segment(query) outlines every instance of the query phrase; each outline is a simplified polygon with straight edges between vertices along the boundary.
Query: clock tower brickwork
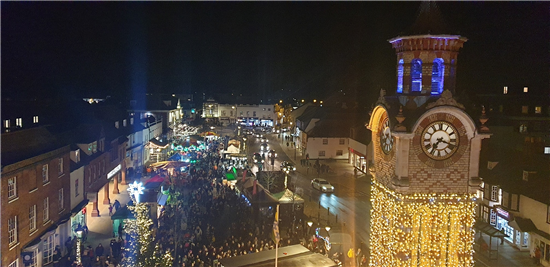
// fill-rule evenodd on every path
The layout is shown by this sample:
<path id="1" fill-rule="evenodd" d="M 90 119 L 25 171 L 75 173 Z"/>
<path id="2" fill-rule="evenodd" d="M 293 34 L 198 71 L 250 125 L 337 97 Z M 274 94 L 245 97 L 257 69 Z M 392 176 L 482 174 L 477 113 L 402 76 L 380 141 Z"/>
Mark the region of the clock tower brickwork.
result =
<path id="1" fill-rule="evenodd" d="M 487 119 L 481 120 L 480 126 L 467 114 L 463 106 L 453 98 L 456 57 L 466 38 L 457 35 L 420 33 L 416 35 L 398 37 L 390 40 L 397 53 L 398 87 L 394 96 L 386 96 L 383 89 L 373 110 L 367 128 L 372 131 L 375 171 L 371 187 L 370 266 L 474 266 L 473 255 L 475 212 L 477 203 L 476 192 L 479 187 L 479 160 L 482 140 L 491 137 L 487 127 L 483 125 Z M 422 86 L 418 87 L 419 79 L 413 80 L 411 65 L 415 58 L 421 59 Z M 443 78 L 441 85 L 432 82 L 431 75 L 436 72 L 431 62 L 440 62 L 443 67 L 438 75 Z M 411 87 L 414 82 L 421 91 L 412 92 Z M 422 4 L 424 13 L 431 2 Z M 435 86 L 444 90 L 434 90 Z M 386 137 L 390 131 L 391 138 Z M 389 128 L 386 122 L 389 118 Z"/>

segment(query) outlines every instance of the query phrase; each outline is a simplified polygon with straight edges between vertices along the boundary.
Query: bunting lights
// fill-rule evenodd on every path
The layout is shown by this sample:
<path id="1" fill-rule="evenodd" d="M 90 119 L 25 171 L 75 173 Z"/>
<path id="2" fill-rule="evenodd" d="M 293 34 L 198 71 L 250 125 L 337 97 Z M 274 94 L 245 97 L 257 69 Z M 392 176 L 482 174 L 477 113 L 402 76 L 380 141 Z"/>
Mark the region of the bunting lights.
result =
<path id="1" fill-rule="evenodd" d="M 473 226 L 475 222 L 474 214 L 476 205 L 475 200 L 475 194 L 420 194 L 404 195 L 393 191 L 373 180 L 371 188 L 371 226 L 370 245 L 371 257 L 369 266 L 474 266 L 473 252 L 474 232 Z"/>

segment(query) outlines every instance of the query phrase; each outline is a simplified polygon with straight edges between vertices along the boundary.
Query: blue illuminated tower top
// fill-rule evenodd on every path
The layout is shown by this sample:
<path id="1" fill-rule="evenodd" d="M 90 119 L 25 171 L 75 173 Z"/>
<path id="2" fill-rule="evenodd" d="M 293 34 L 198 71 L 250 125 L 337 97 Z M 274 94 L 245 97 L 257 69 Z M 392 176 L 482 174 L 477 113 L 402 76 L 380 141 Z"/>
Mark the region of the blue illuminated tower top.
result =
<path id="1" fill-rule="evenodd" d="M 438 96 L 445 90 L 450 90 L 454 95 L 455 89 L 457 58 L 459 50 L 467 40 L 467 38 L 450 34 L 446 27 L 439 10 L 434 1 L 426 1 L 421 4 L 416 22 L 414 23 L 405 36 L 399 36 L 389 40 L 396 52 L 397 56 L 397 93 L 400 97 L 401 102 L 407 102 L 405 98 L 417 96 L 424 96 L 415 100 L 419 106 L 426 101 L 423 100 L 431 96 Z"/>

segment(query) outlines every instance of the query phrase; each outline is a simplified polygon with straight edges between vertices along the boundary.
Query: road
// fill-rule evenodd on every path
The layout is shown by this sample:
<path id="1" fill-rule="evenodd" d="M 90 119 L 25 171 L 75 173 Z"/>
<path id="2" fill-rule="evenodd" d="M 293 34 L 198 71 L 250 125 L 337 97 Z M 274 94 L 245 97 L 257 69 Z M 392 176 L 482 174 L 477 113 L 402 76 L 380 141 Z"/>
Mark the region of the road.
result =
<path id="1" fill-rule="evenodd" d="M 369 201 L 370 187 L 370 181 L 367 179 L 354 179 L 351 166 L 346 164 L 350 171 L 345 175 L 340 172 L 327 174 L 321 174 L 321 178 L 328 180 L 335 188 L 335 193 L 324 193 L 311 187 L 311 179 L 318 177 L 314 168 L 310 168 L 307 172 L 307 168 L 300 166 L 300 157 L 297 155 L 297 171 L 289 175 L 289 184 L 296 184 L 297 192 L 305 201 L 305 213 L 314 218 L 320 217 L 321 224 L 330 224 L 333 229 L 344 228 L 351 231 L 352 235 L 355 239 L 356 244 L 364 243 L 368 245 L 369 230 L 369 219 L 370 205 Z M 293 161 L 294 157 L 294 148 L 286 147 L 286 142 L 282 142 L 278 139 L 276 134 L 268 134 L 268 139 L 269 149 L 273 149 L 278 153 L 273 166 L 267 157 L 263 169 L 269 171 L 273 170 L 276 171 L 280 170 L 280 165 L 282 161 Z M 260 152 L 261 139 L 253 137 L 248 140 L 248 152 L 251 157 L 254 152 Z M 346 165 L 341 163 L 327 162 L 320 161 L 332 167 L 331 169 L 338 168 Z M 252 170 L 255 174 L 258 170 L 258 167 L 255 163 Z M 327 215 L 327 209 L 330 214 L 330 216 Z M 367 245 L 363 245 L 364 250 Z M 336 224 L 336 217 L 338 221 Z"/>

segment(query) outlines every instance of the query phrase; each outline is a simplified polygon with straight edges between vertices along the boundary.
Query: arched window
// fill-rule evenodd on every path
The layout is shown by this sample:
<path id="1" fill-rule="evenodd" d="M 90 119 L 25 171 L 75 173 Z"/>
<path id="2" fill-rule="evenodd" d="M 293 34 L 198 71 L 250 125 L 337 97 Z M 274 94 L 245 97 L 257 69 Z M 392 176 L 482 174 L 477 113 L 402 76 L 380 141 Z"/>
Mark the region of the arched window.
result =
<path id="1" fill-rule="evenodd" d="M 422 61 L 419 59 L 413 59 L 411 63 L 411 70 L 412 88 L 411 92 L 421 92 L 422 88 Z"/>
<path id="2" fill-rule="evenodd" d="M 443 90 L 444 80 L 444 68 L 443 59 L 439 58 L 435 58 L 433 62 L 432 73 L 432 83 L 431 94 L 433 95 L 437 95 L 441 94 Z"/>
<path id="3" fill-rule="evenodd" d="M 404 60 L 402 59 L 400 59 L 398 64 L 398 68 L 397 75 L 398 73 L 397 80 L 397 93 L 402 93 L 403 91 L 403 78 L 404 68 L 403 63 L 404 65 Z"/>

